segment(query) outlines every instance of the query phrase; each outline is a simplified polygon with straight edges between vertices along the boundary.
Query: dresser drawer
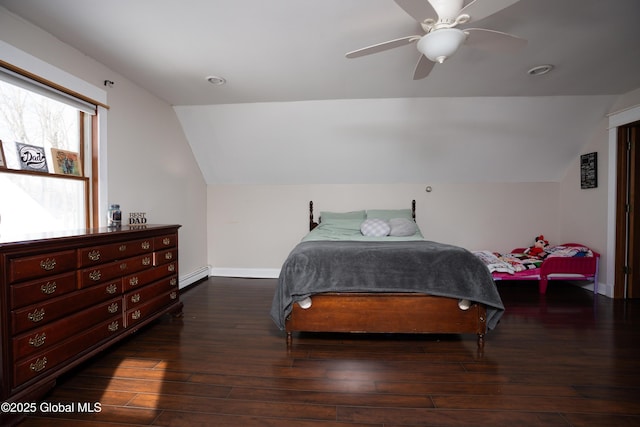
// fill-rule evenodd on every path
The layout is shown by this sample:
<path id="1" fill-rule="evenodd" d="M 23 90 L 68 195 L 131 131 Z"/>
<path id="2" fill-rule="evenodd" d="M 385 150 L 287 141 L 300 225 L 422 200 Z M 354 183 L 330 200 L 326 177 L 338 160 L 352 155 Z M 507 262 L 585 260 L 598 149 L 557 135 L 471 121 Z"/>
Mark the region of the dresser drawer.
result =
<path id="1" fill-rule="evenodd" d="M 9 282 L 15 282 L 38 278 L 45 276 L 58 274 L 76 269 L 76 251 L 72 250 L 59 252 L 39 254 L 34 256 L 14 258 L 10 259 L 9 264 Z"/>
<path id="2" fill-rule="evenodd" d="M 117 315 L 123 313 L 123 299 L 119 297 L 102 303 L 65 318 L 52 322 L 21 335 L 13 339 L 13 354 L 14 360 L 18 360 L 49 348 L 59 344 L 68 338 L 85 330 L 90 327 Z"/>
<path id="3" fill-rule="evenodd" d="M 35 281 L 11 285 L 10 287 L 11 301 L 11 310 L 52 298 L 65 294 L 76 289 L 77 285 L 75 272 L 72 272 Z"/>
<path id="4" fill-rule="evenodd" d="M 154 266 L 158 266 L 172 262 L 177 261 L 178 253 L 177 248 L 154 252 Z"/>
<path id="5" fill-rule="evenodd" d="M 114 316 L 114 317 L 75 336 L 65 341 L 60 344 L 42 352 L 18 362 L 14 366 L 13 386 L 16 387 L 25 382 L 35 377 L 48 371 L 85 351 L 94 345 L 122 331 L 122 320 L 121 316 Z"/>
<path id="6" fill-rule="evenodd" d="M 125 314 L 125 327 L 129 328 L 147 318 L 163 308 L 170 305 L 178 300 L 178 290 L 176 289 L 156 297 L 144 304 L 140 304 L 140 305 L 127 310 Z"/>
<path id="7" fill-rule="evenodd" d="M 148 270 L 142 271 L 138 273 L 124 277 L 123 280 L 123 290 L 126 292 L 143 286 L 170 275 L 175 275 L 177 272 L 177 262 L 172 262 L 172 263 L 161 265 Z"/>
<path id="8" fill-rule="evenodd" d="M 136 306 L 144 304 L 159 295 L 165 293 L 170 290 L 177 290 L 177 276 L 165 278 L 136 290 L 126 293 L 124 297 L 125 310 L 131 309 Z"/>
<path id="9" fill-rule="evenodd" d="M 178 243 L 178 233 L 171 234 L 162 236 L 154 238 L 154 251 L 160 251 L 167 248 L 176 247 Z"/>
<path id="10" fill-rule="evenodd" d="M 84 267 L 88 266 L 101 264 L 115 260 L 120 260 L 142 254 L 153 252 L 153 239 L 143 239 L 127 242 L 116 243 L 80 249 L 78 251 L 78 258 L 80 267 Z"/>
<path id="11" fill-rule="evenodd" d="M 43 302 L 22 308 L 11 312 L 12 317 L 11 328 L 13 334 L 17 334 L 32 329 L 42 326 L 47 323 L 76 312 L 96 303 L 113 298 L 121 293 L 121 281 L 108 283 L 99 285 L 67 295 L 63 295 Z"/>
<path id="12" fill-rule="evenodd" d="M 124 275 L 140 271 L 152 267 L 153 263 L 153 254 L 143 255 L 88 268 L 81 270 L 80 275 L 80 288 L 84 288 L 120 277 Z"/>

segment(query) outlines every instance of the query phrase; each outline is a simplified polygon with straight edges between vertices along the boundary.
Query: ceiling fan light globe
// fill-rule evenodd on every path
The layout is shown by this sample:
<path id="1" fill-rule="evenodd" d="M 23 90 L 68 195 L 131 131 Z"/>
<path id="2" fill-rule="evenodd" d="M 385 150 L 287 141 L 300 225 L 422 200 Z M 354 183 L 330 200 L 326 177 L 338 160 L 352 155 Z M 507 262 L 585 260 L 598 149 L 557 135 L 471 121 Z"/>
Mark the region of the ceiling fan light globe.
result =
<path id="1" fill-rule="evenodd" d="M 435 30 L 427 34 L 420 39 L 417 44 L 417 49 L 429 59 L 434 62 L 442 63 L 446 59 L 453 55 L 466 39 L 465 33 L 461 30 L 454 28 L 450 28 L 444 29 Z"/>

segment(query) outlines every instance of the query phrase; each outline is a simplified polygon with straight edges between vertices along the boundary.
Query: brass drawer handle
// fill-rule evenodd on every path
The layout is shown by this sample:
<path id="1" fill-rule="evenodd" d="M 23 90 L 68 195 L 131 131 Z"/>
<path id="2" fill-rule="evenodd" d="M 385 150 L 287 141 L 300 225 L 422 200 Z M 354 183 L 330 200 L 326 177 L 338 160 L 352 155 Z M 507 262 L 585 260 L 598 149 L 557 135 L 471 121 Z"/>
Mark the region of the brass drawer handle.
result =
<path id="1" fill-rule="evenodd" d="M 37 308 L 34 312 L 30 313 L 28 313 L 28 319 L 35 323 L 39 322 L 43 320 L 45 316 L 45 312 L 44 308 L 39 310 Z"/>
<path id="2" fill-rule="evenodd" d="M 119 267 L 121 271 L 126 270 L 127 268 L 127 263 L 121 263 Z"/>
<path id="3" fill-rule="evenodd" d="M 138 303 L 140 300 L 141 299 L 140 294 L 135 294 L 131 296 L 131 302 L 134 303 Z"/>
<path id="4" fill-rule="evenodd" d="M 149 241 L 145 241 L 141 243 L 141 248 L 145 250 L 149 249 L 150 247 L 150 243 Z"/>
<path id="5" fill-rule="evenodd" d="M 134 320 L 138 320 L 141 316 L 141 314 L 140 310 L 137 310 L 131 314 L 131 318 Z"/>
<path id="6" fill-rule="evenodd" d="M 40 266 L 43 270 L 50 271 L 54 269 L 56 265 L 56 261 L 55 258 L 50 259 L 48 258 L 40 262 Z"/>
<path id="7" fill-rule="evenodd" d="M 97 261 L 100 259 L 101 255 L 100 251 L 98 250 L 92 250 L 87 254 L 88 258 L 92 261 Z"/>
<path id="8" fill-rule="evenodd" d="M 167 260 L 171 260 L 173 258 L 173 254 L 172 252 L 169 252 L 165 253 L 165 259 Z"/>
<path id="9" fill-rule="evenodd" d="M 34 372 L 39 372 L 46 368 L 47 361 L 48 361 L 46 357 L 43 357 L 43 359 L 37 359 L 36 362 L 30 364 L 30 370 Z"/>
<path id="10" fill-rule="evenodd" d="M 115 321 L 108 325 L 108 329 L 110 332 L 114 332 L 118 330 L 119 328 L 119 322 L 117 321 Z"/>
<path id="11" fill-rule="evenodd" d="M 175 277 L 171 279 L 169 283 L 171 287 L 172 286 L 175 286 L 177 283 L 177 277 L 176 279 Z"/>
<path id="12" fill-rule="evenodd" d="M 112 304 L 108 306 L 108 312 L 112 314 L 117 312 L 119 307 L 118 303 L 112 303 Z"/>
<path id="13" fill-rule="evenodd" d="M 144 257 L 142 261 L 142 265 L 147 266 L 151 264 L 151 258 L 149 257 Z"/>
<path id="14" fill-rule="evenodd" d="M 163 244 L 167 246 L 170 245 L 171 241 L 171 239 L 167 237 L 165 237 L 162 241 Z"/>
<path id="15" fill-rule="evenodd" d="M 139 282 L 139 280 L 137 276 L 130 278 L 129 283 L 131 287 L 136 286 Z"/>
<path id="16" fill-rule="evenodd" d="M 117 288 L 118 289 L 116 284 L 111 284 L 106 287 L 106 293 L 110 294 L 114 294 L 117 292 Z"/>
<path id="17" fill-rule="evenodd" d="M 127 245 L 125 244 L 123 244 L 118 248 L 120 252 L 122 252 L 126 251 L 127 247 Z"/>
<path id="18" fill-rule="evenodd" d="M 174 264 L 170 264 L 168 267 L 168 271 L 170 272 L 174 272 L 175 270 L 175 266 Z"/>
<path id="19" fill-rule="evenodd" d="M 40 288 L 42 293 L 47 295 L 51 295 L 52 294 L 56 291 L 57 287 L 57 285 L 55 281 L 53 282 L 47 282 L 46 284 L 42 284 Z"/>
<path id="20" fill-rule="evenodd" d="M 28 344 L 36 348 L 42 346 L 45 342 L 46 338 L 46 333 L 43 332 L 41 336 L 37 334 L 33 337 L 29 339 Z"/>
<path id="21" fill-rule="evenodd" d="M 177 294 L 175 291 L 170 293 L 170 298 L 171 300 L 175 300 L 177 298 Z"/>
<path id="22" fill-rule="evenodd" d="M 89 278 L 94 281 L 96 281 L 100 280 L 101 276 L 101 271 L 99 270 L 94 270 L 89 274 Z"/>

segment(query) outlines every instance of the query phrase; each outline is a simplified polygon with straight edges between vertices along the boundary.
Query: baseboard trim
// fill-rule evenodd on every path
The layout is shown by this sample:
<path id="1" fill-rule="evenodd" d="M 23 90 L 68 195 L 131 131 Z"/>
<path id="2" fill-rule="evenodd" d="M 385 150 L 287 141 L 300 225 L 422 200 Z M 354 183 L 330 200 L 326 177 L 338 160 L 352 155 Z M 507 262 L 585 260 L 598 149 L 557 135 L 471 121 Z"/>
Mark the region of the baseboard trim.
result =
<path id="1" fill-rule="evenodd" d="M 212 267 L 210 273 L 211 276 L 228 277 L 253 278 L 278 278 L 280 273 L 280 269 L 274 268 L 268 269 L 270 268 L 216 268 Z"/>
<path id="2" fill-rule="evenodd" d="M 204 266 L 179 278 L 179 288 L 181 289 L 186 287 L 200 280 L 207 278 L 209 275 L 209 270 L 210 270 L 208 266 Z"/>

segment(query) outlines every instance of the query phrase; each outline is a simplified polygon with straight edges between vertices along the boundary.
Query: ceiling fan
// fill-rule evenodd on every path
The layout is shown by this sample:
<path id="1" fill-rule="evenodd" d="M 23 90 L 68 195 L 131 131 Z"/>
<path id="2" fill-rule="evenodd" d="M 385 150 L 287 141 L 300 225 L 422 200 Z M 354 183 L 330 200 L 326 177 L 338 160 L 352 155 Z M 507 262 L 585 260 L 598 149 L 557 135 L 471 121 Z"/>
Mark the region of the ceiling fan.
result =
<path id="1" fill-rule="evenodd" d="M 421 54 L 414 71 L 413 80 L 426 78 L 436 63 L 442 63 L 454 54 L 462 44 L 498 52 L 506 52 L 516 50 L 525 46 L 527 41 L 517 36 L 493 30 L 478 28 L 468 28 L 460 29 L 458 26 L 483 19 L 519 1 L 520 0 L 473 0 L 466 5 L 464 0 L 394 0 L 398 5 L 418 22 L 425 34 L 408 36 L 369 46 L 347 53 L 346 58 L 355 58 L 376 53 L 417 42 L 417 49 Z"/>

